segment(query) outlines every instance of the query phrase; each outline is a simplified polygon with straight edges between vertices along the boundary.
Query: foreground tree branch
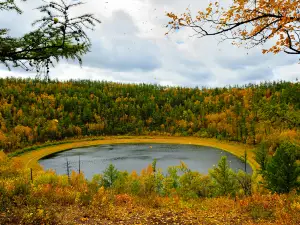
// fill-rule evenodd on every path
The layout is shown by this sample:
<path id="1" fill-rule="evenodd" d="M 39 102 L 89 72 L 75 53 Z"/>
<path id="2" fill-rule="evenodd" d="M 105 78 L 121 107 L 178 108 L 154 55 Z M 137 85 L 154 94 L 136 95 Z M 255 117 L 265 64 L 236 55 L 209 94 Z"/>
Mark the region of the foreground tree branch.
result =
<path id="1" fill-rule="evenodd" d="M 74 7 L 80 6 L 84 3 L 78 2 L 79 3 L 66 4 L 64 0 L 60 0 L 60 3 L 52 1 L 37 8 L 41 13 L 45 14 L 41 19 L 37 20 L 32 23 L 33 26 L 38 26 L 35 30 L 19 38 L 13 38 L 8 35 L 8 29 L 0 29 L 0 62 L 4 64 L 9 69 L 12 67 L 20 67 L 28 71 L 36 70 L 38 78 L 42 75 L 47 79 L 49 79 L 49 67 L 51 64 L 54 68 L 54 61 L 58 62 L 61 58 L 68 59 L 77 59 L 80 65 L 83 63 L 81 57 L 89 51 L 91 46 L 91 42 L 85 30 L 93 30 L 96 24 L 101 22 L 91 14 L 85 14 L 75 17 L 69 17 L 70 10 Z M 21 10 L 16 5 L 13 0 L 7 0 L 0 3 L 0 10 L 14 10 L 21 14 Z"/>
<path id="2" fill-rule="evenodd" d="M 177 30 L 183 27 L 191 28 L 195 32 L 194 36 L 200 38 L 208 36 L 221 36 L 221 41 L 228 40 L 232 40 L 232 44 L 239 46 L 244 44 L 246 48 L 252 48 L 259 45 L 263 45 L 269 41 L 274 44 L 269 48 L 261 50 L 264 53 L 272 53 L 276 54 L 282 51 L 288 54 L 300 54 L 300 0 L 234 0 L 229 9 L 225 9 L 217 2 L 209 4 L 205 11 L 199 11 L 195 17 L 192 16 L 190 9 L 187 9 L 187 12 L 178 16 L 172 12 L 166 14 L 171 19 L 167 25 L 170 29 L 166 34 L 173 30 Z"/>

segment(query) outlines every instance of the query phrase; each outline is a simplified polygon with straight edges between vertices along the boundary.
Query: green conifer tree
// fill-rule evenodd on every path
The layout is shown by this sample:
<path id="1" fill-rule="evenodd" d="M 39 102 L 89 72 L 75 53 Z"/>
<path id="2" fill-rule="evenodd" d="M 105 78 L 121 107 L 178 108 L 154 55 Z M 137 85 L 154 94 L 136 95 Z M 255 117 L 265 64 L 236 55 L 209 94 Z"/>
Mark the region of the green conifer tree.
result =
<path id="1" fill-rule="evenodd" d="M 271 159 L 266 168 L 265 179 L 267 188 L 274 192 L 281 193 L 287 193 L 294 189 L 298 189 L 299 191 L 300 185 L 298 179 L 300 175 L 300 167 L 296 161 L 296 146 L 289 142 L 284 142 L 278 147 L 275 154 Z"/>
<path id="2" fill-rule="evenodd" d="M 226 195 L 230 194 L 231 195 L 235 194 L 235 193 L 237 189 L 237 181 L 235 178 L 235 174 L 233 170 L 229 167 L 226 156 L 222 156 L 218 164 L 218 166 L 213 169 L 209 171 L 210 176 L 212 177 L 215 182 L 217 190 L 217 195 Z"/>
<path id="3" fill-rule="evenodd" d="M 103 174 L 104 187 L 112 187 L 112 186 L 116 180 L 117 180 L 119 176 L 119 172 L 113 164 L 110 164 L 105 170 Z"/>

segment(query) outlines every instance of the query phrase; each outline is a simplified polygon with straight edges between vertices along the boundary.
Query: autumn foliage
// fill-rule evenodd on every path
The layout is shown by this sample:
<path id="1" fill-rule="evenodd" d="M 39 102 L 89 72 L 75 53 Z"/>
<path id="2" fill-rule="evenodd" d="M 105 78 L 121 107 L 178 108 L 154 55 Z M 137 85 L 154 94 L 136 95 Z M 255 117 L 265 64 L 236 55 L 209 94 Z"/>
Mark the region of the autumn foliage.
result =
<path id="1" fill-rule="evenodd" d="M 287 139 L 296 142 L 300 139 L 299 133 L 300 109 L 299 99 L 300 91 L 299 83 L 284 82 L 264 83 L 257 85 L 250 84 L 242 87 L 212 88 L 190 88 L 168 87 L 146 84 L 123 84 L 104 82 L 82 81 L 72 81 L 62 82 L 54 81 L 46 83 L 41 81 L 8 78 L 0 80 L 0 149 L 3 148 L 7 152 L 13 152 L 28 146 L 40 144 L 49 141 L 64 141 L 71 138 L 82 138 L 86 136 L 137 135 L 190 136 L 242 142 L 249 144 L 258 144 L 263 141 L 267 142 L 271 153 L 282 141 Z"/>
<path id="2" fill-rule="evenodd" d="M 227 224 L 300 224 L 300 197 L 294 192 L 282 195 L 272 194 L 261 187 L 256 189 L 253 195 L 247 195 L 242 192 L 237 192 L 235 197 L 230 197 L 216 191 L 217 195 L 213 198 L 204 196 L 211 196 L 219 186 L 211 178 L 189 170 L 184 163 L 176 167 L 170 167 L 167 176 L 163 176 L 157 168 L 156 173 L 151 164 L 140 173 L 129 173 L 110 169 L 117 178 L 110 187 L 105 188 L 105 174 L 96 175 L 91 181 L 84 179 L 84 175 L 73 172 L 69 179 L 66 175 L 57 175 L 52 171 L 34 171 L 32 181 L 29 175 L 29 171 L 23 168 L 20 162 L 10 160 L 1 152 L 0 175 L 0 224 L 7 224 L 134 224 Z M 177 176 L 176 170 L 182 171 L 183 175 Z"/>
<path id="3" fill-rule="evenodd" d="M 178 15 L 172 12 L 166 14 L 171 19 L 168 27 L 172 30 L 176 30 L 185 27 L 193 29 L 195 36 L 200 37 L 219 35 L 222 40 L 231 40 L 234 45 L 239 45 L 244 44 L 246 48 L 250 48 L 260 45 L 266 45 L 269 41 L 272 47 L 267 47 L 261 51 L 264 53 L 272 53 L 276 54 L 282 51 L 288 54 L 300 54 L 300 0 L 232 0 L 230 5 L 223 7 L 221 1 L 217 1 L 208 5 L 206 10 L 200 11 L 193 17 L 190 9 L 185 13 Z"/>
<path id="4" fill-rule="evenodd" d="M 23 152 L 37 149 L 39 144 L 44 143 L 44 147 L 58 143 L 68 142 L 65 138 L 83 139 L 87 136 L 98 136 L 122 134 L 141 135 L 190 136 L 242 142 L 254 145 L 263 144 L 259 164 L 264 164 L 285 141 L 299 147 L 299 83 L 284 82 L 264 83 L 239 87 L 217 88 L 192 88 L 166 87 L 142 84 L 138 85 L 88 81 L 44 82 L 35 80 L 6 78 L 0 80 L 0 147 L 11 155 L 19 149 Z M 300 224 L 300 199 L 296 192 L 298 187 L 293 185 L 289 194 L 273 194 L 253 176 L 246 174 L 242 171 L 235 172 L 230 169 L 224 158 L 206 175 L 191 170 L 183 163 L 169 168 L 166 174 L 162 173 L 154 162 L 141 171 L 118 171 L 112 164 L 101 174 L 96 174 L 92 180 L 86 180 L 84 174 L 73 172 L 69 175 L 58 176 L 54 171 L 33 170 L 33 174 L 16 158 L 8 159 L 4 152 L 0 151 L 0 224 L 66 224 L 70 222 L 77 224 L 254 224 Z M 274 170 L 266 163 L 266 169 L 271 168 L 271 179 L 281 164 L 281 157 L 276 157 Z M 282 175 L 292 171 L 292 167 L 288 170 L 282 168 Z M 277 185 L 277 175 L 275 181 L 270 183 Z M 299 160 L 299 150 L 295 155 Z M 287 158 L 286 162 L 292 161 Z"/>

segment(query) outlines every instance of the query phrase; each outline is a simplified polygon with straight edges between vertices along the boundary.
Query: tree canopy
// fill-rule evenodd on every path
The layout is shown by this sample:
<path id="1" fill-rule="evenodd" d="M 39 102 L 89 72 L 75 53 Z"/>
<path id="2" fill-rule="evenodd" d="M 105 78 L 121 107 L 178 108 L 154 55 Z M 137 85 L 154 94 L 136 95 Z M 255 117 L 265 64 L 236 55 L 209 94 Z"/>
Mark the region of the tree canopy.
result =
<path id="1" fill-rule="evenodd" d="M 9 78 L 0 80 L 0 149 L 10 152 L 27 146 L 52 140 L 61 140 L 66 137 L 75 138 L 87 135 L 97 136 L 102 135 L 153 135 L 192 136 L 223 139 L 251 144 L 258 144 L 265 140 L 267 149 L 275 149 L 281 140 L 287 139 L 299 140 L 300 106 L 299 83 L 283 82 L 265 83 L 258 85 L 250 85 L 243 87 L 214 88 L 210 89 L 202 88 L 165 87 L 147 84 L 124 84 L 90 81 L 69 81 L 63 82 L 53 81 L 47 82 L 28 79 L 16 79 Z"/>
<path id="2" fill-rule="evenodd" d="M 191 28 L 195 33 L 194 35 L 200 38 L 208 36 L 213 36 L 217 35 L 221 37 L 221 41 L 227 40 L 231 40 L 233 44 L 239 46 L 244 44 L 246 48 L 252 48 L 261 45 L 267 47 L 261 51 L 264 53 L 272 53 L 276 54 L 283 51 L 288 54 L 300 54 L 300 0 L 233 0 L 229 8 L 223 8 L 218 1 L 209 4 L 205 11 L 198 11 L 197 16 L 192 16 L 190 8 L 186 12 L 180 15 L 170 12 L 166 15 L 171 19 L 168 24 L 170 30 L 167 34 L 172 30 L 177 30 L 184 27 Z M 269 42 L 271 46 L 265 46 Z"/>
<path id="3" fill-rule="evenodd" d="M 79 7 L 84 3 L 80 2 L 67 4 L 64 0 L 59 1 L 51 1 L 40 6 L 35 10 L 39 10 L 44 15 L 39 19 L 33 22 L 33 30 L 21 37 L 9 37 L 9 28 L 0 28 L 0 63 L 4 64 L 9 69 L 12 67 L 20 67 L 28 71 L 36 70 L 38 77 L 45 74 L 45 78 L 49 79 L 49 66 L 55 66 L 54 61 L 58 62 L 61 59 L 77 59 L 81 66 L 82 63 L 82 56 L 90 50 L 91 44 L 90 40 L 85 30 L 93 30 L 96 24 L 101 22 L 91 14 L 84 14 L 72 17 L 70 15 L 70 11 L 75 7 Z M 14 0 L 2 0 L 0 3 L 0 11 L 6 10 L 19 13 L 20 15 L 22 13 L 21 9 L 17 6 Z"/>
<path id="4" fill-rule="evenodd" d="M 267 186 L 271 191 L 279 193 L 287 193 L 294 189 L 299 190 L 300 186 L 298 179 L 300 175 L 300 167 L 296 161 L 296 157 L 297 147 L 299 150 L 299 145 L 298 147 L 288 142 L 283 142 L 277 149 L 275 155 L 271 158 L 269 163 L 267 165 L 266 172 L 264 177 L 266 181 Z"/>

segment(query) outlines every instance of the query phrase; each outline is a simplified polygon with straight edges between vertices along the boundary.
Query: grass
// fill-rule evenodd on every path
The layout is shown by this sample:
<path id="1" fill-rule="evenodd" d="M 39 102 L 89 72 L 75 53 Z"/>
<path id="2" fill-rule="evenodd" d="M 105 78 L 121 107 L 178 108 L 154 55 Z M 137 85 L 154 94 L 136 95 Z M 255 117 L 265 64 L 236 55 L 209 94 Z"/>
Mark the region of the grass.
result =
<path id="1" fill-rule="evenodd" d="M 114 136 L 112 137 L 111 137 L 95 136 L 87 138 L 83 138 L 73 139 L 73 138 L 61 141 L 56 141 L 48 142 L 41 144 L 31 146 L 21 149 L 20 149 L 8 154 L 7 156 L 10 157 L 15 157 L 31 151 L 37 150 L 42 148 L 50 146 L 54 146 L 67 143 L 71 143 L 85 141 L 92 141 L 97 140 L 112 139 L 110 138 L 117 139 L 129 139 L 136 138 L 136 136 Z M 139 138 L 146 139 L 151 139 L 154 137 L 150 136 L 142 136 Z"/>
<path id="2" fill-rule="evenodd" d="M 253 146 L 245 145 L 246 144 L 228 142 L 224 141 L 220 141 L 216 139 L 201 138 L 191 137 L 160 137 L 150 136 L 146 137 L 126 136 L 116 136 L 114 137 L 102 137 L 86 140 L 79 140 L 69 141 L 57 143 L 47 143 L 43 145 L 39 146 L 35 146 L 24 149 L 9 155 L 20 159 L 25 166 L 25 168 L 39 168 L 38 160 L 46 156 L 54 153 L 72 149 L 77 148 L 100 145 L 103 144 L 116 144 L 145 143 L 149 144 L 153 143 L 180 144 L 189 144 L 207 146 L 217 148 L 231 153 L 239 157 L 243 156 L 245 150 L 247 150 L 248 156 L 248 162 L 254 172 L 258 167 L 258 165 L 254 159 Z"/>

